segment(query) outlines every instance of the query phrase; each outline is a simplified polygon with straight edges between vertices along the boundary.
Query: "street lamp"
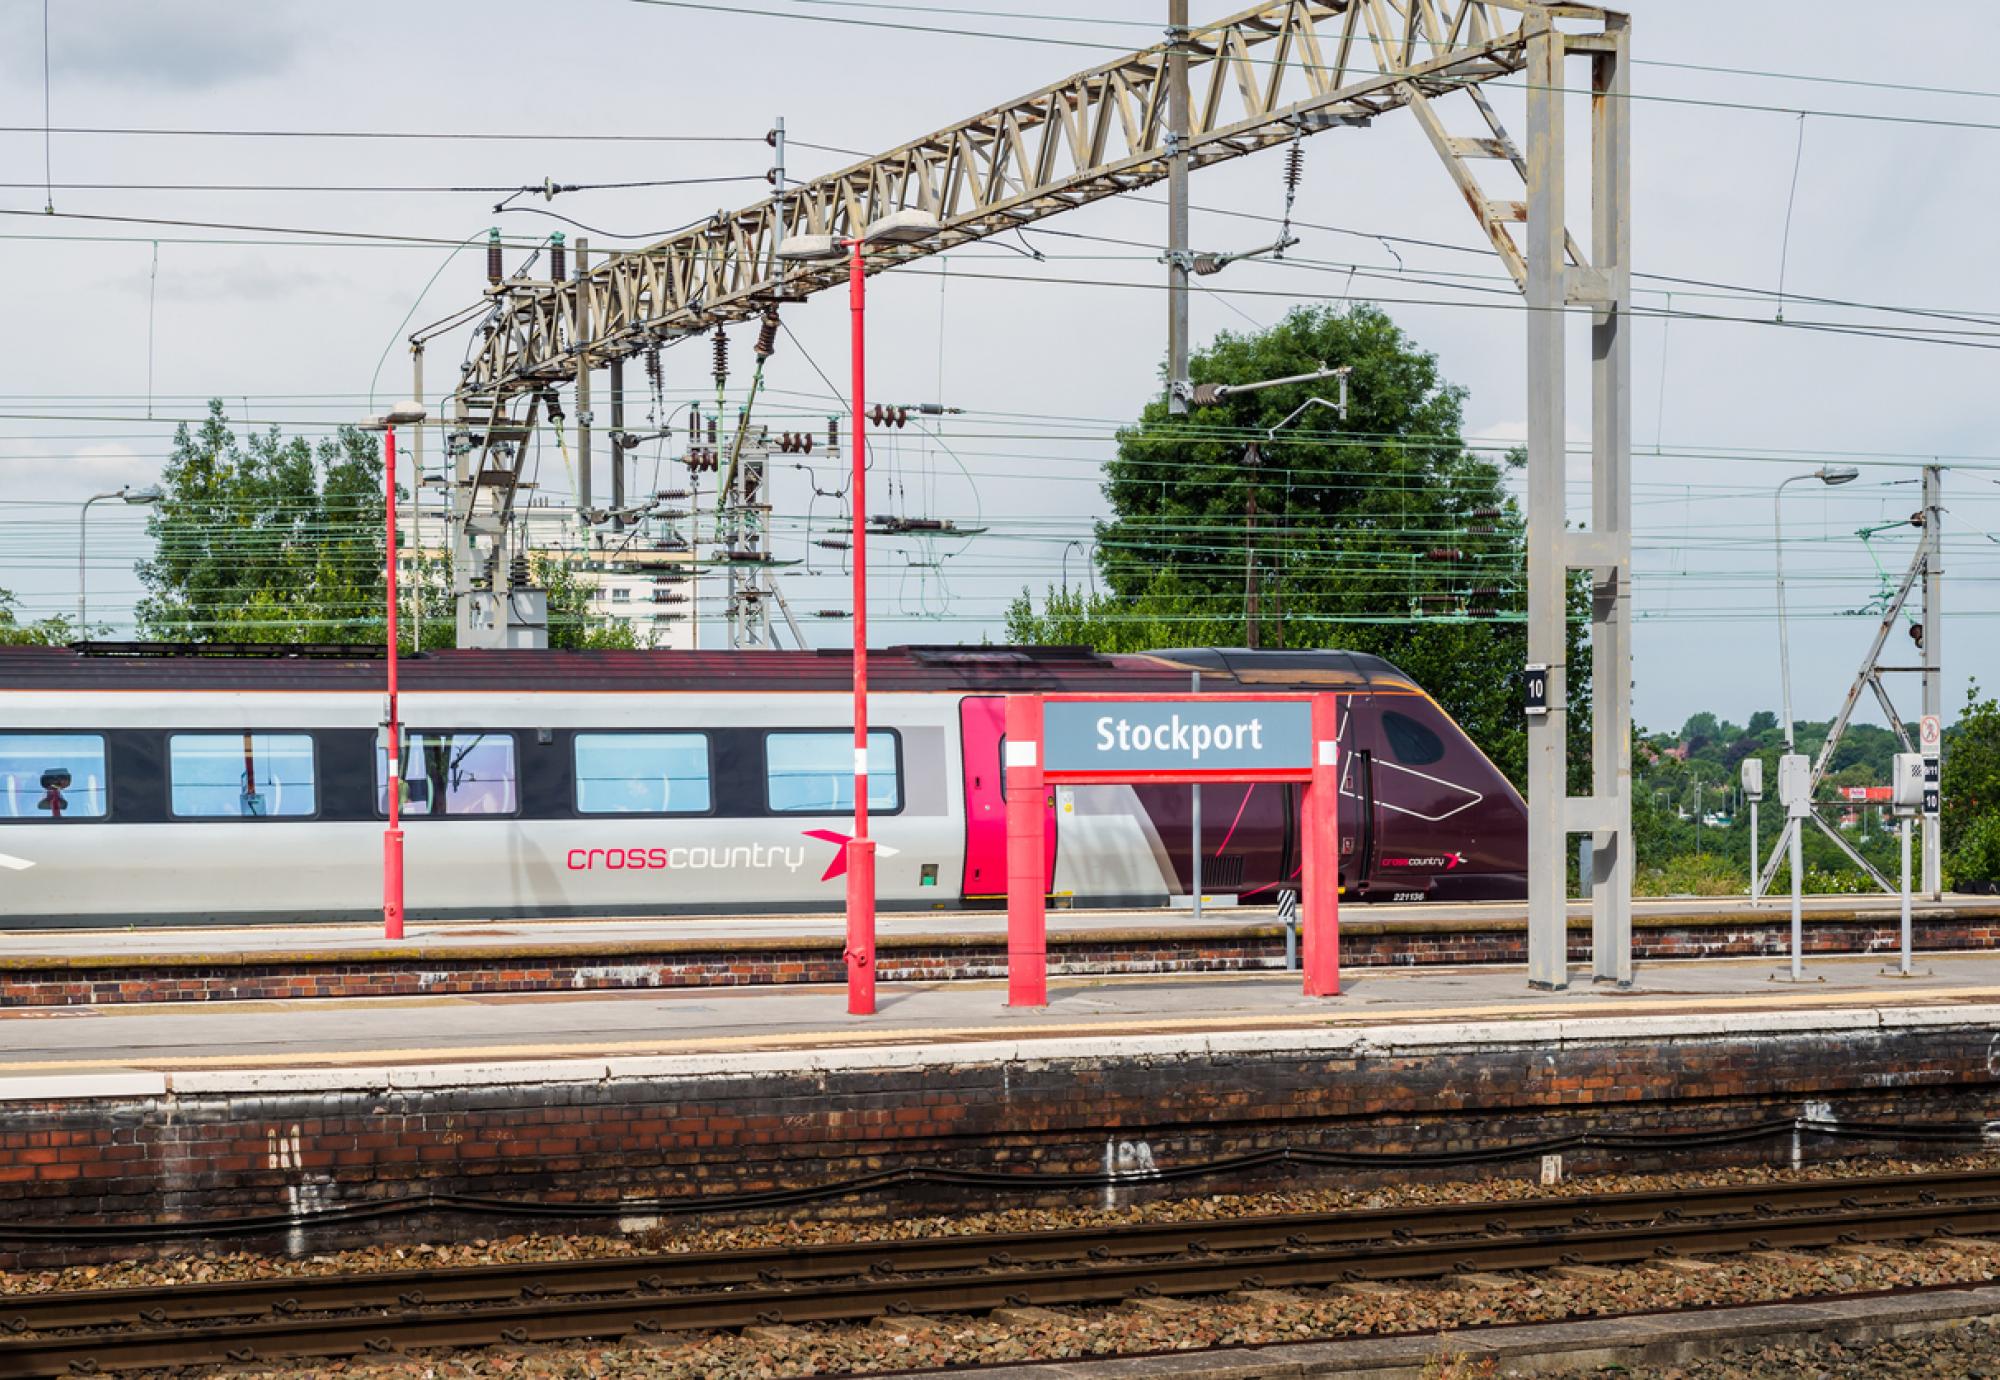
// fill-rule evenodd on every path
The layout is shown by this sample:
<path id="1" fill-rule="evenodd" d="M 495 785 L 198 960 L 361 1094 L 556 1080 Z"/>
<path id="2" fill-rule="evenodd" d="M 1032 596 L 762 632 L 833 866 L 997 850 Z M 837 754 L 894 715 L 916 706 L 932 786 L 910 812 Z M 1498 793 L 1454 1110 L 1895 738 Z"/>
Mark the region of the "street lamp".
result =
<path id="1" fill-rule="evenodd" d="M 1786 806 L 1791 890 L 1790 980 L 1803 981 L 1802 880 L 1803 876 L 1802 841 L 1805 818 L 1810 809 L 1810 772 L 1803 757 L 1796 755 L 1789 671 L 1788 639 L 1782 559 L 1781 500 L 1786 485 L 1814 478 L 1829 486 L 1845 484 L 1857 478 L 1860 471 L 1852 466 L 1824 466 L 1810 473 L 1792 476 L 1780 482 L 1774 491 L 1774 553 L 1780 645 L 1781 675 L 1786 752 L 1779 764 L 1779 796 Z"/>
<path id="2" fill-rule="evenodd" d="M 868 836 L 868 725 L 867 712 L 865 427 L 865 275 L 863 253 L 865 244 L 919 245 L 936 237 L 941 227 L 932 213 L 910 208 L 892 212 L 867 225 L 858 236 L 842 238 L 827 234 L 790 235 L 781 240 L 776 254 L 781 261 L 796 263 L 836 261 L 844 257 L 848 265 L 851 319 L 853 630 L 854 825 L 847 845 L 846 936 L 845 953 L 850 1015 L 875 1013 L 875 844 Z"/>
<path id="3" fill-rule="evenodd" d="M 1780 482 L 1774 492 L 1774 549 L 1776 565 L 1776 593 L 1780 642 L 1781 676 L 1785 741 L 1788 752 L 1795 744 L 1789 672 L 1788 637 L 1782 557 L 1781 500 L 1784 488 L 1793 483 L 1814 478 L 1829 486 L 1842 485 L 1858 478 L 1859 470 L 1851 466 L 1824 466 L 1810 473 L 1792 476 Z"/>
<path id="4" fill-rule="evenodd" d="M 134 505 L 151 505 L 159 503 L 164 496 L 157 486 L 145 486 L 135 490 L 126 485 L 115 491 L 97 494 L 86 500 L 81 507 L 79 521 L 79 581 L 77 627 L 79 637 L 87 640 L 87 581 L 85 560 L 87 537 L 87 517 L 90 506 L 96 502 L 116 498 Z"/>
<path id="5" fill-rule="evenodd" d="M 395 426 L 422 422 L 427 414 L 420 401 L 410 400 L 398 404 L 387 414 L 364 422 L 363 429 L 384 432 L 384 476 L 386 519 L 386 663 L 385 780 L 386 816 L 383 879 L 385 939 L 404 938 L 404 877 L 403 834 L 400 820 L 401 774 L 400 727 L 398 713 L 398 638 L 397 621 L 398 587 L 397 525 L 395 478 Z"/>

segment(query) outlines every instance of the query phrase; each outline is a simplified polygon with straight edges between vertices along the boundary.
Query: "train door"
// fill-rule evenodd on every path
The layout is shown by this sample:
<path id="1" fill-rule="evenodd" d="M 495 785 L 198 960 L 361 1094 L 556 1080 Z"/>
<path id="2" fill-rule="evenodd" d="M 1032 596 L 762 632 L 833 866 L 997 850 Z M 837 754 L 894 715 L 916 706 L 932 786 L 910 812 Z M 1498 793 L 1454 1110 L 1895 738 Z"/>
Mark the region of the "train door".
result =
<path id="1" fill-rule="evenodd" d="M 961 895 L 964 900 L 999 900 L 1006 896 L 1006 814 L 1002 763 L 1006 700 L 998 697 L 965 697 L 961 702 L 961 735 L 966 831 Z M 1057 830 L 1053 787 L 1045 804 L 1045 895 L 1053 888 L 1057 848 Z"/>
<path id="2" fill-rule="evenodd" d="M 1379 829 L 1374 790 L 1374 743 L 1369 727 L 1373 711 L 1365 696 L 1343 696 L 1340 701 L 1338 739 L 1341 763 L 1338 792 L 1338 877 L 1342 895 L 1366 900 L 1378 850 Z M 1284 807 L 1284 846 L 1282 868 L 1289 887 L 1295 888 L 1302 873 L 1302 841 L 1300 836 L 1303 788 L 1289 783 L 1282 787 Z"/>

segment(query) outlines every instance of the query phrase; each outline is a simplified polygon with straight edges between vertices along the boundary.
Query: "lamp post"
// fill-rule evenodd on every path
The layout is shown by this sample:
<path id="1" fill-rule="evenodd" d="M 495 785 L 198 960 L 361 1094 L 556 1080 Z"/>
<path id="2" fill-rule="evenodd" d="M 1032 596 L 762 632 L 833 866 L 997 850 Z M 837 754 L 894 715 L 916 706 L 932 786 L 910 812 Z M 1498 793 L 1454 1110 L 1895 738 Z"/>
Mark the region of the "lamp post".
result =
<path id="1" fill-rule="evenodd" d="M 87 517 L 90 506 L 97 502 L 116 498 L 135 505 L 152 505 L 161 501 L 164 493 L 156 486 L 145 486 L 136 490 L 127 485 L 117 490 L 94 495 L 82 503 L 79 519 L 79 546 L 78 567 L 79 579 L 77 625 L 77 636 L 88 639 L 86 554 L 87 538 Z"/>
<path id="2" fill-rule="evenodd" d="M 384 434 L 386 625 L 385 800 L 387 821 L 384 838 L 383 905 L 385 939 L 395 940 L 404 938 L 404 862 L 400 807 L 402 787 L 400 726 L 398 708 L 398 569 L 395 470 L 395 426 L 420 423 L 427 416 L 420 402 L 412 400 L 397 404 L 391 412 L 364 424 L 364 429 L 379 430 Z"/>
<path id="3" fill-rule="evenodd" d="M 795 263 L 847 261 L 851 320 L 851 467 L 853 586 L 853 834 L 846 845 L 846 961 L 849 1014 L 866 1015 L 875 1013 L 875 843 L 868 835 L 868 729 L 867 706 L 866 574 L 865 325 L 865 246 L 872 243 L 910 245 L 927 241 L 938 235 L 939 224 L 929 212 L 906 208 L 871 222 L 858 236 L 796 235 L 784 237 L 777 250 L 779 260 Z"/>
<path id="4" fill-rule="evenodd" d="M 1782 555 L 1781 498 L 1786 485 L 1813 478 L 1829 486 L 1845 484 L 1858 478 L 1858 469 L 1851 466 L 1824 466 L 1812 472 L 1782 480 L 1774 491 L 1774 553 L 1780 646 L 1781 677 L 1786 753 L 1779 766 L 1780 797 L 1786 805 L 1791 889 L 1791 926 L 1790 979 L 1803 981 L 1802 896 L 1802 843 L 1804 818 L 1810 807 L 1810 777 L 1802 757 L 1795 755 L 1795 736 L 1789 674 L 1788 640 Z"/>
<path id="5" fill-rule="evenodd" d="M 1789 477 L 1779 483 L 1774 491 L 1774 553 L 1776 572 L 1776 596 L 1778 616 L 1785 743 L 1789 752 L 1795 745 L 1789 671 L 1788 636 L 1782 554 L 1781 501 L 1783 490 L 1790 484 L 1814 478 L 1829 486 L 1842 485 L 1858 478 L 1859 470 L 1851 466 L 1823 467 L 1812 472 Z"/>

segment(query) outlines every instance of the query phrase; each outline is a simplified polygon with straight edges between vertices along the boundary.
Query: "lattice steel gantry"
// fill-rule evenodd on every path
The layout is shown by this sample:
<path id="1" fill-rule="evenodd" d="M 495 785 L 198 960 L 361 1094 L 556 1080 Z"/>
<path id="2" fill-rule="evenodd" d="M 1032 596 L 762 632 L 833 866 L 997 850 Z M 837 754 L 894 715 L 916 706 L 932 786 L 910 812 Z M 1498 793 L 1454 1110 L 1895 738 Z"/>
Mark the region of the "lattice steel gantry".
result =
<path id="1" fill-rule="evenodd" d="M 926 244 L 882 246 L 870 255 L 871 273 L 1166 179 L 1177 153 L 1194 169 L 1327 129 L 1358 126 L 1409 105 L 1527 302 L 1529 662 L 1549 665 L 1549 712 L 1529 720 L 1530 980 L 1541 987 L 1566 985 L 1566 836 L 1595 834 L 1594 976 L 1630 981 L 1630 632 L 1629 17 L 1597 6 L 1502 0 L 1279 0 L 1188 31 L 842 169 L 634 251 L 613 253 L 565 278 L 497 278 L 456 398 L 475 455 L 461 464 L 473 497 L 454 509 L 459 553 L 482 524 L 504 529 L 537 397 L 560 384 L 587 385 L 588 370 L 839 284 L 843 269 L 780 262 L 776 247 L 788 234 L 845 236 L 898 209 L 923 209 L 942 227 Z M 1566 591 L 1571 570 L 1592 571 L 1593 793 L 1573 799 L 1566 789 Z M 1568 531 L 1564 496 L 1564 337 L 1571 312 L 1591 316 L 1591 526 Z M 1589 250 L 1564 225 L 1563 77 L 1570 56 L 1590 66 Z M 1523 73 L 1528 87 L 1525 149 L 1509 137 L 1480 84 Z M 1184 58 L 1189 92 L 1186 140 L 1169 140 L 1169 69 Z M 1479 123 L 1470 136 L 1449 133 L 1440 107 L 1462 92 Z M 1521 187 L 1517 195 L 1491 195 L 1474 169 L 1484 164 Z"/>

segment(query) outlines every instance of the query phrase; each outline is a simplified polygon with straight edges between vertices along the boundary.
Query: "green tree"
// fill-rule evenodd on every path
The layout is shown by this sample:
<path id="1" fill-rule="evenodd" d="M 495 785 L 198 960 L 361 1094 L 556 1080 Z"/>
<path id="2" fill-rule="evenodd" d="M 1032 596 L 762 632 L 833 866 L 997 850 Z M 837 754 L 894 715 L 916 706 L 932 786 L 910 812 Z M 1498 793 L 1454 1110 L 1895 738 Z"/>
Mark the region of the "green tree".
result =
<path id="1" fill-rule="evenodd" d="M 376 438 L 347 426 L 315 448 L 301 437 L 285 438 L 273 427 L 240 442 L 217 399 L 199 428 L 181 425 L 162 477 L 163 496 L 148 520 L 155 555 L 137 566 L 148 595 L 139 604 L 139 630 L 147 637 L 179 641 L 310 643 L 377 641 L 382 635 L 384 616 L 382 468 Z"/>
<path id="2" fill-rule="evenodd" d="M 1946 732 L 1942 748 L 1940 814 L 1947 870 L 1955 888 L 1971 884 L 1987 886 L 2000 881 L 2000 704 L 1992 697 L 1981 698 L 1976 682 L 1969 686 L 1966 706 L 1955 724 Z"/>
<path id="3" fill-rule="evenodd" d="M 1007 612 L 1007 634 L 1017 642 L 1082 643 L 1107 651 L 1198 645 L 1341 648 L 1384 656 L 1418 680 L 1516 782 L 1523 780 L 1526 754 L 1518 675 L 1525 660 L 1524 521 L 1505 483 L 1506 466 L 1466 451 L 1461 434 L 1464 391 L 1442 378 L 1434 356 L 1416 347 L 1379 307 L 1297 307 L 1268 331 L 1221 334 L 1190 362 L 1195 381 L 1240 383 L 1309 372 L 1323 363 L 1349 366 L 1350 417 L 1316 407 L 1267 435 L 1329 384 L 1295 384 L 1235 396 L 1177 419 L 1157 400 L 1119 434 L 1103 487 L 1114 516 L 1097 526 L 1097 560 L 1109 590 L 1093 598 L 1049 589 L 1039 608 L 1026 590 Z M 1587 622 L 1588 592 L 1579 582 L 1572 591 L 1568 668 L 1572 789 L 1588 779 L 1589 658 L 1580 630 Z M 1261 585 L 1261 616 L 1253 628 L 1246 612 L 1246 573 L 1254 565 Z"/>
<path id="4" fill-rule="evenodd" d="M 19 622 L 15 597 L 8 591 L 0 590 L 0 645 L 36 645 L 59 646 L 77 640 L 81 635 L 75 622 L 66 616 L 58 615 L 26 624 Z"/>
<path id="5" fill-rule="evenodd" d="M 189 642 L 377 643 L 385 632 L 384 513 L 380 443 L 374 435 L 349 426 L 314 447 L 301 437 L 284 438 L 275 427 L 239 440 L 217 399 L 199 428 L 180 427 L 162 478 L 163 497 L 148 522 L 155 555 L 137 567 L 148 594 L 139 607 L 140 632 L 147 637 Z M 627 647 L 637 645 L 630 627 L 621 621 L 599 622 L 588 614 L 589 590 L 570 563 L 541 554 L 530 562 L 535 580 L 547 590 L 552 647 Z M 425 648 L 452 646 L 456 627 L 448 574 L 438 562 L 411 562 L 399 602 L 399 641 L 412 646 L 414 606 L 422 602 Z"/>

